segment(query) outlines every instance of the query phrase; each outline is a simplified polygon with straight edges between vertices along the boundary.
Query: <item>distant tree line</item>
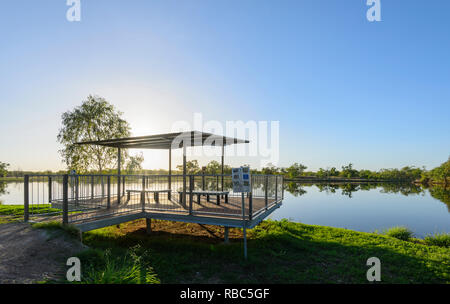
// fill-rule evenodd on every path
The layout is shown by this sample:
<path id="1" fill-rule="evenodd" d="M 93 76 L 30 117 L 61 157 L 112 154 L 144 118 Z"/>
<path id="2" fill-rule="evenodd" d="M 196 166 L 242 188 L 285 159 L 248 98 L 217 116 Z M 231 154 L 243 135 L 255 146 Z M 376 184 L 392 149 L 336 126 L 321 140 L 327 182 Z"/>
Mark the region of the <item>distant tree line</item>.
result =
<path id="1" fill-rule="evenodd" d="M 329 178 L 331 179 L 336 178 L 377 180 L 396 181 L 415 181 L 427 184 L 443 184 L 448 185 L 450 180 L 450 159 L 434 169 L 428 171 L 423 168 L 419 168 L 412 166 L 407 166 L 400 169 L 382 169 L 378 171 L 373 171 L 365 169 L 359 170 L 354 169 L 353 164 L 349 164 L 341 167 L 341 171 L 335 168 L 325 169 L 321 168 L 317 171 L 306 171 L 307 167 L 304 165 L 296 163 L 288 167 L 278 167 L 271 165 L 264 167 L 260 170 L 254 169 L 250 170 L 254 174 L 283 175 L 286 179 L 301 179 L 302 177 Z M 123 173 L 121 174 L 133 174 L 158 175 L 168 174 L 168 170 L 162 169 L 151 170 L 142 168 L 143 156 L 140 154 L 136 156 L 131 156 Z M 186 170 L 187 174 L 221 174 L 221 164 L 214 160 L 209 162 L 206 166 L 200 167 L 198 160 L 191 160 L 186 162 Z M 38 172 L 34 171 L 7 171 L 8 164 L 0 162 L 0 177 L 4 176 L 11 177 L 22 177 L 27 174 L 66 174 L 68 170 L 62 170 L 54 172 L 48 170 Z M 117 169 L 105 169 L 101 171 L 93 169 L 82 173 L 89 174 L 117 174 Z M 181 174 L 183 171 L 183 165 L 178 165 L 175 170 L 172 170 L 172 174 Z M 224 164 L 224 174 L 231 174 L 231 166 Z"/>
<path id="2" fill-rule="evenodd" d="M 357 170 L 354 168 L 352 163 L 341 167 L 341 171 L 334 167 L 325 169 L 320 167 L 318 171 L 306 171 L 307 167 L 304 165 L 296 163 L 288 167 L 281 167 L 271 166 L 265 167 L 259 171 L 263 174 L 280 174 L 289 179 L 299 179 L 303 177 L 328 178 L 355 178 L 373 180 L 415 181 L 427 184 L 443 184 L 448 185 L 450 177 L 450 156 L 449 159 L 438 167 L 428 171 L 424 168 L 420 168 L 412 166 L 406 166 L 400 169 L 395 168 L 389 169 L 381 169 L 378 171 L 373 171 L 365 169 Z"/>

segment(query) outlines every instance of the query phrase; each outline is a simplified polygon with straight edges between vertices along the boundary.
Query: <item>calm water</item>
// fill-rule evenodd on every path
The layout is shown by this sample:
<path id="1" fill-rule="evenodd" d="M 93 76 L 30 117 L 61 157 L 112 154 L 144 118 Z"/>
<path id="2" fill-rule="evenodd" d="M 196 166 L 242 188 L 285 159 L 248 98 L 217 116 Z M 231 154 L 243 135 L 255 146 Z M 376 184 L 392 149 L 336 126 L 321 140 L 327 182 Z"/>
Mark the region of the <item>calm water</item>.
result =
<path id="1" fill-rule="evenodd" d="M 301 223 L 337 227 L 360 231 L 371 232 L 377 230 L 381 231 L 387 228 L 395 226 L 408 226 L 419 238 L 431 233 L 440 232 L 450 232 L 450 190 L 445 190 L 441 188 L 425 189 L 409 186 L 398 187 L 398 185 L 376 186 L 369 187 L 364 185 L 333 187 L 318 185 L 310 185 L 288 184 L 289 191 L 285 191 L 285 198 L 282 206 L 269 217 L 278 220 L 284 218 Z"/>
<path id="2" fill-rule="evenodd" d="M 285 218 L 302 223 L 338 227 L 361 231 L 371 232 L 377 230 L 381 231 L 387 228 L 395 226 L 408 226 L 419 238 L 431 233 L 440 232 L 450 232 L 450 190 L 441 188 L 424 189 L 415 186 L 390 184 L 380 185 L 342 185 L 338 186 L 316 185 L 303 185 L 291 183 L 286 185 L 285 196 L 282 207 L 276 210 L 270 217 L 277 220 Z M 0 200 L 5 204 L 23 204 L 23 182 L 0 183 Z M 47 193 L 43 192 L 39 194 L 45 199 Z"/>

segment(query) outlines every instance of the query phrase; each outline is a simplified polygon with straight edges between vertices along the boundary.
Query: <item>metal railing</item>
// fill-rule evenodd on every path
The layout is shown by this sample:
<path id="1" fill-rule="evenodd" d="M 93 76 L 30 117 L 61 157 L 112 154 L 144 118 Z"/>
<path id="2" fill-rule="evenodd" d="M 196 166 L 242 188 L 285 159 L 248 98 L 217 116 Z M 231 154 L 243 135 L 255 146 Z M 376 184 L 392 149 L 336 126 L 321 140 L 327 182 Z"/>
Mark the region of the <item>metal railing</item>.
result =
<path id="1" fill-rule="evenodd" d="M 232 188 L 231 175 L 185 175 L 186 195 L 185 200 L 183 193 L 183 175 L 90 175 L 26 175 L 24 179 L 24 221 L 41 217 L 60 219 L 65 223 L 75 223 L 94 220 L 123 214 L 145 212 L 168 213 L 216 217 L 225 217 L 251 219 L 263 213 L 274 205 L 280 203 L 283 198 L 283 177 L 275 175 L 252 175 L 252 191 L 242 197 L 241 193 L 234 193 Z"/>

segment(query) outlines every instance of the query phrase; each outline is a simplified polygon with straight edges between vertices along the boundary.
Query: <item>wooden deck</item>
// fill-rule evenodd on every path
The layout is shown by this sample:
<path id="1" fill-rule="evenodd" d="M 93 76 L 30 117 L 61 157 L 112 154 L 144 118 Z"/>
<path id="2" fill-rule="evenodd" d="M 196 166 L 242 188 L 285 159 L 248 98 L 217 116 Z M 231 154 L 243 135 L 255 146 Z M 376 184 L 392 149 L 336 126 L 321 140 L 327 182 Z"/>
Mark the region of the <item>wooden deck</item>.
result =
<path id="1" fill-rule="evenodd" d="M 83 231 L 87 231 L 128 221 L 140 218 L 149 218 L 198 223 L 203 224 L 223 225 L 229 227 L 243 227 L 244 223 L 242 212 L 242 201 L 241 197 L 233 196 L 229 196 L 227 204 L 222 198 L 219 205 L 212 197 L 209 202 L 203 195 L 198 202 L 198 196 L 192 196 L 192 210 L 190 210 L 189 196 L 187 193 L 187 203 L 183 204 L 179 203 L 177 196 L 172 194 L 170 200 L 167 193 L 160 193 L 157 199 L 157 201 L 152 193 L 145 194 L 145 202 L 141 202 L 141 193 L 131 193 L 130 198 L 125 195 L 121 197 L 121 204 L 118 203 L 117 197 L 112 198 L 109 207 L 105 198 L 86 199 L 77 201 L 69 200 L 69 223 L 73 224 Z M 267 208 L 265 198 L 257 197 L 252 197 L 252 217 L 249 217 L 249 198 L 245 197 L 245 218 L 246 226 L 251 226 L 255 225 L 261 221 L 277 208 L 281 205 L 281 198 L 276 204 L 274 198 L 269 198 L 267 202 Z M 55 207 L 59 207 L 60 202 L 55 202 L 51 204 Z"/>

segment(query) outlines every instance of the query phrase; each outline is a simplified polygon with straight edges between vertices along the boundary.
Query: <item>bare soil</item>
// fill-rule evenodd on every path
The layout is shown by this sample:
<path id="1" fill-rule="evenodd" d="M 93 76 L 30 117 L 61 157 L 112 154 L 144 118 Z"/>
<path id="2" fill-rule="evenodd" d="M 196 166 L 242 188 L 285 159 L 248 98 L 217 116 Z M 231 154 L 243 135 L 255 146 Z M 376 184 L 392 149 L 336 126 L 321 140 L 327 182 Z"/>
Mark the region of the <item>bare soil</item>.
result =
<path id="1" fill-rule="evenodd" d="M 220 226 L 196 224 L 190 223 L 166 221 L 162 220 L 157 220 L 151 219 L 151 236 L 164 236 L 169 235 L 173 238 L 179 237 L 180 238 L 189 238 L 211 243 L 219 243 L 224 241 L 224 228 Z M 146 234 L 146 225 L 145 218 L 133 221 L 123 223 L 118 226 L 120 233 L 124 234 L 135 233 L 139 233 Z M 242 241 L 243 235 L 242 230 L 238 228 L 229 228 L 229 241 Z"/>
<path id="2" fill-rule="evenodd" d="M 65 270 L 67 269 L 66 262 L 68 258 L 74 256 L 86 247 L 76 240 L 61 231 L 51 231 L 43 229 L 33 229 L 28 223 L 9 223 L 0 225 L 0 284 L 9 284 L 14 283 L 25 284 L 48 280 L 56 280 L 64 278 Z"/>

